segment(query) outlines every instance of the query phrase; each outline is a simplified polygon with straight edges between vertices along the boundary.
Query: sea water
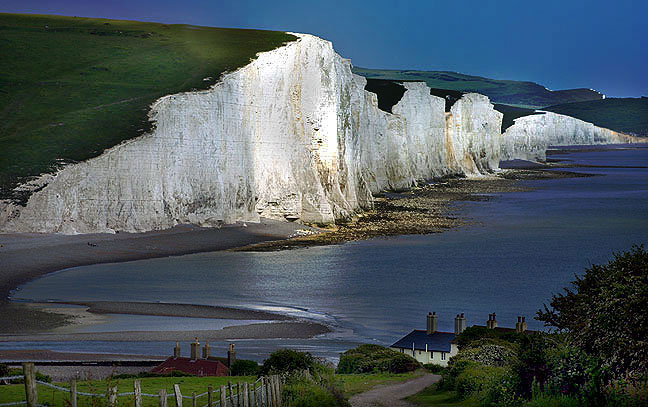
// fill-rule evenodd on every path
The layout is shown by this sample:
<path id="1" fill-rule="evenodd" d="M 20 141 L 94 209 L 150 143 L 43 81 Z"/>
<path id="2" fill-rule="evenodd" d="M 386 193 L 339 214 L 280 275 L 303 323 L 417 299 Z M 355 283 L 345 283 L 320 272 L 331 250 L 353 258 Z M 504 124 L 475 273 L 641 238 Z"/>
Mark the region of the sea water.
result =
<path id="1" fill-rule="evenodd" d="M 470 225 L 439 234 L 402 236 L 277 252 L 253 253 L 215 252 L 168 258 L 79 267 L 49 275 L 24 285 L 14 296 L 31 301 L 129 301 L 185 303 L 240 307 L 280 312 L 326 324 L 333 328 L 332 333 L 305 340 L 236 340 L 239 356 L 261 360 L 275 348 L 291 347 L 333 359 L 341 352 L 360 343 L 391 344 L 413 329 L 425 329 L 425 316 L 430 310 L 439 314 L 439 330 L 452 331 L 456 314 L 464 312 L 468 325 L 485 324 L 489 314 L 495 312 L 500 326 L 514 327 L 518 316 L 525 316 L 530 329 L 546 329 L 533 318 L 537 311 L 590 265 L 607 262 L 615 251 L 628 250 L 634 244 L 648 244 L 648 145 L 630 149 L 622 148 L 597 151 L 573 151 L 553 157 L 592 167 L 569 169 L 597 176 L 522 182 L 532 191 L 498 194 L 485 201 L 455 203 L 457 212 L 473 221 Z M 171 352 L 173 342 L 36 342 L 20 343 L 0 342 L 0 349 L 41 348 L 57 350 L 165 355 Z M 139 322 L 136 316 L 114 315 L 111 327 L 117 326 L 124 330 L 138 330 Z M 208 320 L 191 323 L 192 329 L 210 329 Z M 155 326 L 156 317 L 146 317 L 148 327 Z M 212 347 L 226 346 L 226 341 L 212 342 Z"/>

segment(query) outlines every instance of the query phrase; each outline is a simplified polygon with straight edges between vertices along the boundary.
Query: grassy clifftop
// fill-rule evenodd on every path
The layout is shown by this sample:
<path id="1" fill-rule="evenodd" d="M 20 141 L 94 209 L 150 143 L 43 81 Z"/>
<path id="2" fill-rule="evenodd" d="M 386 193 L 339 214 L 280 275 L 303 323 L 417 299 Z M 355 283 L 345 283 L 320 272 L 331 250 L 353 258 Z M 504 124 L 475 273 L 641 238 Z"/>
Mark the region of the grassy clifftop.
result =
<path id="1" fill-rule="evenodd" d="M 85 160 L 98 155 L 105 149 L 137 136 L 150 129 L 147 115 L 150 104 L 163 95 L 206 88 L 215 83 L 223 72 L 234 70 L 247 64 L 259 52 L 270 50 L 297 38 L 282 32 L 216 28 L 87 18 L 35 15 L 0 14 L 0 143 L 0 198 L 25 199 L 11 190 L 19 183 L 45 172 L 51 172 L 61 163 Z"/>
<path id="2" fill-rule="evenodd" d="M 487 96 L 495 103 L 514 105 L 535 108 L 552 105 L 566 103 L 602 99 L 602 94 L 589 89 L 576 89 L 553 91 L 533 82 L 506 80 L 499 80 L 451 72 L 441 71 L 384 70 L 370 69 L 354 67 L 354 73 L 373 79 L 406 80 L 414 80 L 427 82 L 428 87 L 466 92 L 476 92 Z"/>

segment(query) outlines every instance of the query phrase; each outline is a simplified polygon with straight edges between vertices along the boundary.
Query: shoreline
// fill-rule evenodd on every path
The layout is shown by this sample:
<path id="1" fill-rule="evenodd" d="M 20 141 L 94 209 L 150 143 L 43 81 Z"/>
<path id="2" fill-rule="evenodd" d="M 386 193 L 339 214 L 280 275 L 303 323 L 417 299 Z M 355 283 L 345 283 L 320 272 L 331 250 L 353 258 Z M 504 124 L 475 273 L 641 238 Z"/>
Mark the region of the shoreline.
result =
<path id="1" fill-rule="evenodd" d="M 288 222 L 264 220 L 257 224 L 227 225 L 217 229 L 183 225 L 167 230 L 135 234 L 127 233 L 78 235 L 28 234 L 0 234 L 0 243 L 4 245 L 0 250 L 0 319 L 26 334 L 46 331 L 73 323 L 72 318 L 28 307 L 23 303 L 11 302 L 8 294 L 20 285 L 50 273 L 77 266 L 175 256 L 221 250 L 244 251 L 271 251 L 342 243 L 351 241 L 399 235 L 439 233 L 472 223 L 455 206 L 456 202 L 489 200 L 493 194 L 532 190 L 527 186 L 522 185 L 517 181 L 526 180 L 592 176 L 564 170 L 573 165 L 561 162 L 542 164 L 525 162 L 520 166 L 505 169 L 493 175 L 475 178 L 455 178 L 439 180 L 401 193 L 386 192 L 376 197 L 374 208 L 349 221 L 329 230 L 319 230 L 325 233 L 311 233 L 315 228 Z M 170 314 L 131 312 L 110 307 L 104 313 L 115 313 L 193 317 L 184 310 L 175 309 Z M 102 313 L 95 303 L 94 313 Z M 276 316 L 265 320 L 277 320 Z"/>

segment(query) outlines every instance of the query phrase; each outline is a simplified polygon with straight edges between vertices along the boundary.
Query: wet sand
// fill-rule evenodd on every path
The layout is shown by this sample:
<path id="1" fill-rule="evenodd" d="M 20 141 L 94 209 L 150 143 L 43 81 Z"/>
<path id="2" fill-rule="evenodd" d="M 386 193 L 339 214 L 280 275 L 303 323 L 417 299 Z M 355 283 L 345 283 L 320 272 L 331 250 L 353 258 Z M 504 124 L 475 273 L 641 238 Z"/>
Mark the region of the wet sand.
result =
<path id="1" fill-rule="evenodd" d="M 5 335 L 0 335 L 0 342 L 17 342 L 28 341 L 51 342 L 78 341 L 121 341 L 125 342 L 138 341 L 191 341 L 197 337 L 201 340 L 217 341 L 222 340 L 247 339 L 305 339 L 330 332 L 331 329 L 321 324 L 304 321 L 295 321 L 293 322 L 278 322 L 258 323 L 246 325 L 226 327 L 219 330 L 166 331 L 139 331 L 76 333 L 49 333 Z"/>

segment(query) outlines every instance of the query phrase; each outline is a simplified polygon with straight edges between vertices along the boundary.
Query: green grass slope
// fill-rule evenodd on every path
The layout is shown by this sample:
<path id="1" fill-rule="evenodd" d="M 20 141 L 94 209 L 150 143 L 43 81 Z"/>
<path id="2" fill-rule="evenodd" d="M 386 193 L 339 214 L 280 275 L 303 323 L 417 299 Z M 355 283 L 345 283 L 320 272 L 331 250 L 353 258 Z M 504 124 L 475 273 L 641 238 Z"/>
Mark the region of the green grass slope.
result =
<path id="1" fill-rule="evenodd" d="M 282 32 L 216 28 L 87 18 L 35 15 L 0 14 L 0 199 L 9 198 L 19 202 L 27 198 L 11 191 L 17 184 L 39 174 L 53 171 L 62 163 L 82 161 L 98 155 L 104 150 L 143 133 L 151 127 L 147 117 L 150 104 L 161 96 L 196 89 L 204 89 L 215 83 L 223 73 L 245 65 L 259 52 L 271 50 L 297 38 Z"/>
<path id="2" fill-rule="evenodd" d="M 549 111 L 574 117 L 594 124 L 598 126 L 611 129 L 617 131 L 642 136 L 648 136 L 648 97 L 642 97 L 640 98 L 609 98 L 602 100 L 563 104 L 551 106 L 542 109 Z"/>
<path id="3" fill-rule="evenodd" d="M 521 107 L 534 108 L 558 104 L 602 99 L 602 94 L 589 89 L 576 89 L 553 91 L 533 82 L 506 80 L 498 80 L 482 77 L 462 74 L 453 72 L 439 71 L 387 70 L 382 70 L 354 67 L 353 70 L 356 74 L 375 79 L 406 80 L 424 81 L 432 88 L 446 89 L 464 92 L 474 92 L 486 95 L 495 103 L 514 105 Z"/>

